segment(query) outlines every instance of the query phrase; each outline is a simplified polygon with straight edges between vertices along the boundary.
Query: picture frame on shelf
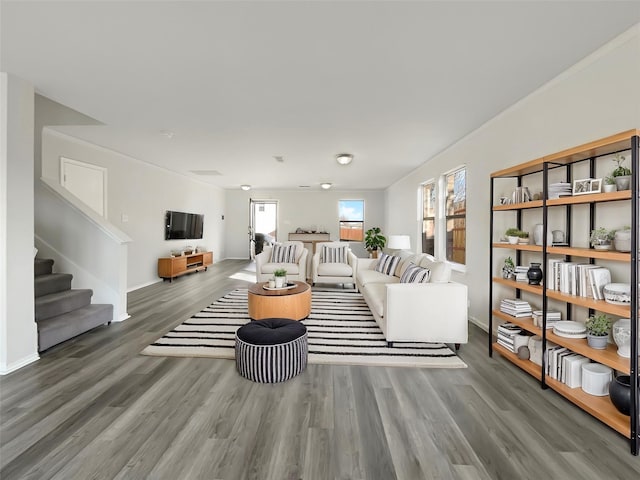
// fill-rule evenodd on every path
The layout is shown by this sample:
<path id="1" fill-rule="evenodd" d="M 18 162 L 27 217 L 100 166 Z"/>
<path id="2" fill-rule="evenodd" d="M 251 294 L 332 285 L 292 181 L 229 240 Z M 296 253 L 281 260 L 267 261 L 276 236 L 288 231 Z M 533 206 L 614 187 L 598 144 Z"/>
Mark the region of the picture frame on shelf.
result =
<path id="1" fill-rule="evenodd" d="M 602 191 L 603 179 L 601 178 L 597 178 L 599 179 L 592 179 L 590 185 L 590 193 L 601 193 Z"/>
<path id="2" fill-rule="evenodd" d="M 573 181 L 572 195 L 582 195 L 596 193 L 600 193 L 602 190 L 602 178 L 594 179 L 589 178 L 585 179 L 579 179 Z"/>

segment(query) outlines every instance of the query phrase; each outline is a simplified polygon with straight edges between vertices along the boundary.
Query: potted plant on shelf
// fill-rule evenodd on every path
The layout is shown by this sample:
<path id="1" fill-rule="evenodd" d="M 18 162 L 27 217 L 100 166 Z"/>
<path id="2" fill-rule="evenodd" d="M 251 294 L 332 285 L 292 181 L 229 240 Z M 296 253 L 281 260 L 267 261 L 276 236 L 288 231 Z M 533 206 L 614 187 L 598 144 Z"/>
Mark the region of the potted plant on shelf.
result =
<path id="1" fill-rule="evenodd" d="M 381 234 L 381 229 L 378 227 L 373 227 L 365 232 L 365 248 L 369 253 L 372 258 L 377 258 L 377 254 L 379 249 L 381 250 L 386 244 L 386 237 Z"/>
<path id="2" fill-rule="evenodd" d="M 592 230 L 590 237 L 590 243 L 593 248 L 597 250 L 611 250 L 611 243 L 614 237 L 614 231 L 610 231 L 602 227 Z"/>
<path id="3" fill-rule="evenodd" d="M 603 191 L 606 193 L 613 192 L 617 190 L 615 178 L 613 175 L 609 175 L 604 178 L 604 180 Z"/>
<path id="4" fill-rule="evenodd" d="M 625 226 L 622 228 L 614 231 L 614 242 L 615 250 L 622 252 L 631 252 L 631 230 L 630 226 Z"/>
<path id="5" fill-rule="evenodd" d="M 625 156 L 619 154 L 615 154 L 612 160 L 616 163 L 616 167 L 611 174 L 612 177 L 614 177 L 616 185 L 618 191 L 624 190 L 628 190 L 630 188 L 631 170 L 628 168 L 623 166 L 622 164 L 625 160 Z"/>
<path id="6" fill-rule="evenodd" d="M 502 268 L 502 275 L 504 279 L 515 279 L 515 265 L 511 257 L 507 257 L 504 262 L 504 264 Z"/>
<path id="7" fill-rule="evenodd" d="M 589 317 L 585 323 L 585 326 L 587 330 L 587 339 L 589 347 L 596 349 L 606 349 L 608 342 L 609 332 L 612 322 L 610 318 L 605 314 L 599 313 L 599 314 Z"/>
<path id="8" fill-rule="evenodd" d="M 518 235 L 519 238 L 518 243 L 521 244 L 529 244 L 529 234 L 528 232 L 520 231 Z"/>
<path id="9" fill-rule="evenodd" d="M 513 227 L 508 229 L 507 229 L 505 233 L 510 244 L 516 244 L 519 242 L 520 236 L 521 231 L 517 228 Z"/>
<path id="10" fill-rule="evenodd" d="M 286 269 L 276 269 L 273 274 L 274 275 L 275 283 L 275 287 L 278 288 L 282 288 L 285 286 L 286 282 L 286 273 L 287 273 Z"/>

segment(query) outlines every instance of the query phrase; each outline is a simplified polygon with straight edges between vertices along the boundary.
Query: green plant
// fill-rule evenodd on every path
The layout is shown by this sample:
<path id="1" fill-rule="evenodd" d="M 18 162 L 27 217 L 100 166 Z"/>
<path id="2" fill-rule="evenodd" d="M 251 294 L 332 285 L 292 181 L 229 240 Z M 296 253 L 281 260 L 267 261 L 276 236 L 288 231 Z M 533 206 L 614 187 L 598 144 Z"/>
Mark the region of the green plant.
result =
<path id="1" fill-rule="evenodd" d="M 606 336 L 612 324 L 611 320 L 606 314 L 599 313 L 599 314 L 589 317 L 585 323 L 585 326 L 589 334 L 596 336 Z"/>
<path id="2" fill-rule="evenodd" d="M 507 267 L 511 268 L 515 268 L 515 265 L 513 260 L 511 257 L 507 257 L 504 262 L 504 266 Z"/>
<path id="3" fill-rule="evenodd" d="M 621 165 L 625 161 L 626 157 L 620 154 L 615 154 L 612 160 L 616 163 L 617 167 L 612 171 L 611 176 L 615 177 L 631 175 L 631 170 L 628 168 Z"/>
<path id="4" fill-rule="evenodd" d="M 529 233 L 528 232 L 520 231 L 517 236 L 521 238 L 527 238 L 529 237 Z"/>
<path id="5" fill-rule="evenodd" d="M 614 185 L 615 183 L 615 177 L 612 175 L 606 175 L 604 179 L 604 183 L 608 185 Z"/>
<path id="6" fill-rule="evenodd" d="M 373 227 L 365 232 L 365 247 L 367 251 L 371 252 L 380 249 L 384 248 L 386 241 L 386 237 L 381 234 L 381 229 L 378 227 Z"/>
<path id="7" fill-rule="evenodd" d="M 286 269 L 282 269 L 276 269 L 273 273 L 274 277 L 285 277 L 287 272 Z"/>
<path id="8" fill-rule="evenodd" d="M 512 227 L 512 228 L 507 229 L 505 233 L 506 236 L 517 237 L 519 237 L 521 232 L 518 228 L 516 228 Z"/>
<path id="9" fill-rule="evenodd" d="M 613 240 L 615 234 L 615 230 L 608 230 L 602 227 L 592 230 L 590 237 L 590 244 L 593 246 L 603 243 L 610 242 Z"/>

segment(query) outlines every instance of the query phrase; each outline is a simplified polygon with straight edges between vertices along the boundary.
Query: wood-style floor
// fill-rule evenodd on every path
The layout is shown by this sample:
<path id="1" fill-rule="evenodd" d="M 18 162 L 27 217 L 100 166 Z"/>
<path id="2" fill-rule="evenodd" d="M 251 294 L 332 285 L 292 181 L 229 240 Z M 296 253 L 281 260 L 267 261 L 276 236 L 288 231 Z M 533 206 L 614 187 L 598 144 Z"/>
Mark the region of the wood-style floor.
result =
<path id="1" fill-rule="evenodd" d="M 228 260 L 216 264 L 206 272 L 184 276 L 171 283 L 158 283 L 129 294 L 129 320 L 97 329 L 45 352 L 39 361 L 1 379 L 0 479 L 15 479 L 291 479 L 595 479 L 640 479 L 640 459 L 630 454 L 627 440 L 551 391 L 540 389 L 535 380 L 498 356 L 488 358 L 486 333 L 472 325 L 469 343 L 458 352 L 469 369 L 419 369 L 310 365 L 303 374 L 283 384 L 263 385 L 244 380 L 236 373 L 234 361 L 200 358 L 171 358 L 140 356 L 139 352 L 155 339 L 223 294 L 253 278 L 250 272 L 241 272 L 248 262 Z"/>

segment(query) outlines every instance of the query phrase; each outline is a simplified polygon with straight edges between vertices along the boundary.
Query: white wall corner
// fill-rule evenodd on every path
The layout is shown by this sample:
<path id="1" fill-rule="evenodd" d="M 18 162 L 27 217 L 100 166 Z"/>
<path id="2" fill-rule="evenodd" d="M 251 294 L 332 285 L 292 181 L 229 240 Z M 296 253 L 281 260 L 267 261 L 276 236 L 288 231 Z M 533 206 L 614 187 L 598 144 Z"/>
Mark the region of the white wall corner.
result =
<path id="1" fill-rule="evenodd" d="M 14 361 L 9 364 L 0 363 L 0 375 L 6 375 L 24 367 L 39 360 L 40 358 L 38 354 L 32 354 L 28 356 L 28 357 Z"/>

